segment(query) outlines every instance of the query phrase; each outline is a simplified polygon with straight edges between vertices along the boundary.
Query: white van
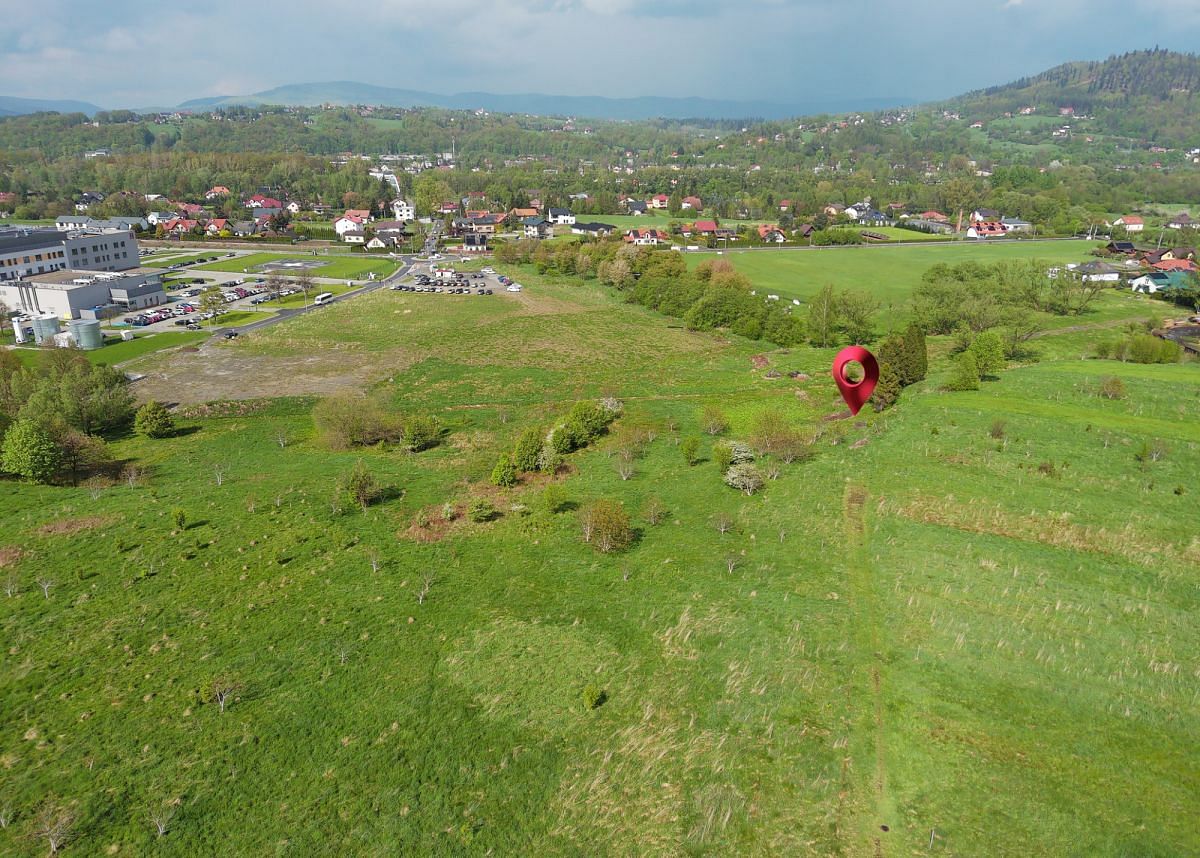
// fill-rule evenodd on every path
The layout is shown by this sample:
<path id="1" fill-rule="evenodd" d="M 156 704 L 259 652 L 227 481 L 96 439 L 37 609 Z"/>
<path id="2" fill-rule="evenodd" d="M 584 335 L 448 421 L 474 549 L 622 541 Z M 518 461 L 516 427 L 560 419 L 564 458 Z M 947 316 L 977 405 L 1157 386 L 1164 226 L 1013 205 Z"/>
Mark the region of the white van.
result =
<path id="1" fill-rule="evenodd" d="M 314 299 L 314 306 L 321 306 L 330 303 L 334 297 L 333 293 L 326 292 L 317 295 Z"/>

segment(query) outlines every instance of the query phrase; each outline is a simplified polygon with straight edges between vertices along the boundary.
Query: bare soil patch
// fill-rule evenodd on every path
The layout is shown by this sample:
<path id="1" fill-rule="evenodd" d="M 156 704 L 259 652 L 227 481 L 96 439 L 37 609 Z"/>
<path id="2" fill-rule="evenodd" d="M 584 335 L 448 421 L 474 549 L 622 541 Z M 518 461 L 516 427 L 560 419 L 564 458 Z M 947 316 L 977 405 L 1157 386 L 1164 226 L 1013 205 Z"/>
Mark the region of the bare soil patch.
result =
<path id="1" fill-rule="evenodd" d="M 24 556 L 24 552 L 19 547 L 13 546 L 0 546 L 0 568 L 3 568 L 14 565 Z"/>

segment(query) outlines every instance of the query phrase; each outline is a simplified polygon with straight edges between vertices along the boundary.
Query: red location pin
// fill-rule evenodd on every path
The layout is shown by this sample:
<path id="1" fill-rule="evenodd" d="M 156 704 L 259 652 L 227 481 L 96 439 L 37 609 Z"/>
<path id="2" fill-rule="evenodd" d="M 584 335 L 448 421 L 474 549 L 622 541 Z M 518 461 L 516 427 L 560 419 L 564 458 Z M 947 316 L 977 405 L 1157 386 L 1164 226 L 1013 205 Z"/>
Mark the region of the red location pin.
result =
<path id="1" fill-rule="evenodd" d="M 874 355 L 864 347 L 855 345 L 847 347 L 840 351 L 835 358 L 832 369 L 832 375 L 853 416 L 857 414 L 870 397 L 878 381 L 879 375 L 879 365 Z M 863 378 L 856 382 L 851 381 L 845 376 L 846 365 L 851 362 L 858 362 L 864 370 Z"/>

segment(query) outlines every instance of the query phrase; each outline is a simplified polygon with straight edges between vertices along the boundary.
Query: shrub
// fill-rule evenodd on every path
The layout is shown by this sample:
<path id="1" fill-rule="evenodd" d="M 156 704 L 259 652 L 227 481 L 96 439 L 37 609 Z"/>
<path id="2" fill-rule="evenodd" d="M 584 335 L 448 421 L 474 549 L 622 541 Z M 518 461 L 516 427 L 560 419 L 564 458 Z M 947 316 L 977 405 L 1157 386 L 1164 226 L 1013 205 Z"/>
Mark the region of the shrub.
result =
<path id="1" fill-rule="evenodd" d="M 405 446 L 411 451 L 416 452 L 428 449 L 436 445 L 440 438 L 441 428 L 440 421 L 435 417 L 428 415 L 413 415 L 404 421 L 402 427 L 402 434 Z"/>
<path id="2" fill-rule="evenodd" d="M 62 453 L 49 432 L 40 422 L 27 418 L 21 418 L 9 428 L 3 437 L 3 451 L 0 465 L 5 470 L 37 483 L 48 483 L 63 465 Z"/>
<path id="3" fill-rule="evenodd" d="M 477 498 L 470 503 L 467 510 L 467 516 L 472 522 L 479 523 L 487 522 L 493 520 L 496 515 L 496 510 L 492 503 L 485 499 L 481 498 Z"/>
<path id="4" fill-rule="evenodd" d="M 757 467 L 751 464 L 735 464 L 725 472 L 724 481 L 729 486 L 743 492 L 748 495 L 752 495 L 763 487 L 765 481 L 763 475 Z"/>
<path id="5" fill-rule="evenodd" d="M 989 433 L 990 437 L 994 439 L 1003 439 L 1006 433 L 1006 421 L 1002 419 L 995 419 L 992 424 Z"/>
<path id="6" fill-rule="evenodd" d="M 517 442 L 512 455 L 512 463 L 518 471 L 527 472 L 538 470 L 538 464 L 544 442 L 545 434 L 543 429 L 539 427 L 530 427 L 523 432 Z"/>
<path id="7" fill-rule="evenodd" d="M 608 553 L 624 548 L 632 542 L 633 534 L 628 513 L 621 505 L 613 501 L 601 499 L 594 502 L 584 509 L 581 516 L 581 522 L 584 540 L 589 543 L 599 552 Z"/>
<path id="8" fill-rule="evenodd" d="M 496 464 L 491 473 L 491 482 L 497 486 L 506 487 L 511 487 L 517 483 L 518 472 L 511 459 L 507 454 L 501 454 Z"/>
<path id="9" fill-rule="evenodd" d="M 581 694 L 581 699 L 585 709 L 589 711 L 597 709 L 606 702 L 607 698 L 606 692 L 594 683 L 589 683 L 583 690 Z"/>
<path id="10" fill-rule="evenodd" d="M 175 525 L 178 530 L 182 530 L 186 527 L 187 518 L 185 510 L 177 507 L 172 510 L 172 518 Z"/>
<path id="11" fill-rule="evenodd" d="M 993 376 L 1005 366 L 1003 343 L 997 333 L 989 330 L 977 335 L 971 344 L 969 350 L 975 357 L 978 372 L 980 376 Z"/>
<path id="12" fill-rule="evenodd" d="M 1178 362 L 1182 350 L 1178 343 L 1148 334 L 1140 334 L 1132 337 L 1129 343 L 1129 359 L 1136 363 L 1150 364 L 1159 363 L 1173 363 Z"/>
<path id="13" fill-rule="evenodd" d="M 974 353 L 968 350 L 959 355 L 955 362 L 955 371 L 946 386 L 946 390 L 957 391 L 978 390 L 980 385 L 980 376 Z"/>
<path id="14" fill-rule="evenodd" d="M 1099 395 L 1105 399 L 1116 400 L 1125 398 L 1126 394 L 1124 383 L 1119 377 L 1112 376 L 1108 376 L 1101 379 L 1098 389 Z"/>
<path id="15" fill-rule="evenodd" d="M 727 443 L 719 443 L 713 446 L 713 459 L 719 470 L 723 473 L 732 465 L 733 459 L 733 454 L 731 446 Z"/>
<path id="16" fill-rule="evenodd" d="M 1134 454 L 1135 460 L 1144 466 L 1152 462 L 1156 462 L 1163 458 L 1169 450 L 1164 443 L 1155 439 L 1154 441 L 1143 441 L 1139 448 Z"/>
<path id="17" fill-rule="evenodd" d="M 712 406 L 706 406 L 703 410 L 701 417 L 701 426 L 706 433 L 713 436 L 721 434 L 728 430 L 729 426 L 728 420 L 724 413 L 718 409 Z"/>
<path id="18" fill-rule="evenodd" d="M 1058 475 L 1057 469 L 1052 461 L 1041 461 L 1037 468 L 1038 472 L 1046 476 L 1055 477 Z"/>
<path id="19" fill-rule="evenodd" d="M 545 487 L 542 493 L 542 505 L 548 513 L 555 514 L 565 509 L 568 503 L 567 493 L 564 487 L 556 483 L 551 483 Z"/>
<path id="20" fill-rule="evenodd" d="M 1109 341 L 1100 341 L 1095 344 L 1094 349 L 1095 356 L 1099 359 L 1108 359 L 1113 350 L 1113 344 Z"/>
<path id="21" fill-rule="evenodd" d="M 152 400 L 144 404 L 136 413 L 134 426 L 137 433 L 150 438 L 164 438 L 174 433 L 175 429 L 174 418 L 170 411 L 159 402 Z"/>
<path id="22" fill-rule="evenodd" d="M 583 446 L 594 441 L 602 435 L 608 426 L 617 417 L 617 412 L 606 409 L 594 402 L 588 401 L 576 402 L 567 416 L 566 422 L 567 426 L 573 426 L 580 442 L 578 446 Z"/>
<path id="23" fill-rule="evenodd" d="M 346 449 L 356 446 L 366 446 L 384 442 L 400 441 L 404 436 L 404 426 L 397 416 L 388 413 L 377 403 L 365 397 L 349 393 L 341 393 L 323 399 L 314 406 L 313 413 L 314 424 L 321 442 L 333 449 Z"/>
<path id="24" fill-rule="evenodd" d="M 368 506 L 380 498 L 382 494 L 382 487 L 362 460 L 358 460 L 350 472 L 342 477 L 338 484 L 338 496 L 343 503 L 357 505 L 365 512 Z"/>
<path id="25" fill-rule="evenodd" d="M 689 436 L 680 442 L 680 449 L 688 465 L 694 465 L 698 459 L 699 439 L 693 436 Z"/>

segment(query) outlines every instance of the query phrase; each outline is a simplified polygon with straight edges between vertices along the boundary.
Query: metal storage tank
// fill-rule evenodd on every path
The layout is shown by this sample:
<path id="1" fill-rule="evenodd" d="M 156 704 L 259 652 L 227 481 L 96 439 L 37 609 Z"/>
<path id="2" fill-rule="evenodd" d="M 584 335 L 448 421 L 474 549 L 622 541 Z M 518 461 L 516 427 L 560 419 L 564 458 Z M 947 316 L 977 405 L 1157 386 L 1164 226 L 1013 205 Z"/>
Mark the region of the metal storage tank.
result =
<path id="1" fill-rule="evenodd" d="M 40 315 L 33 318 L 34 341 L 38 344 L 42 344 L 46 339 L 50 339 L 56 334 L 60 332 L 60 325 L 58 317 L 51 313 Z"/>
<path id="2" fill-rule="evenodd" d="M 68 327 L 77 345 L 84 350 L 93 350 L 103 347 L 103 336 L 101 332 L 101 324 L 99 320 L 77 320 L 69 323 Z"/>

